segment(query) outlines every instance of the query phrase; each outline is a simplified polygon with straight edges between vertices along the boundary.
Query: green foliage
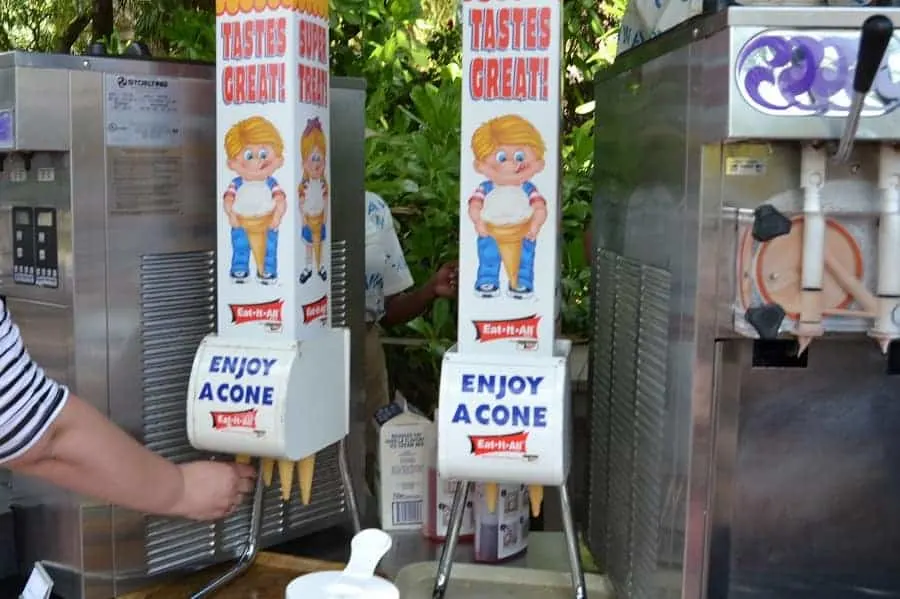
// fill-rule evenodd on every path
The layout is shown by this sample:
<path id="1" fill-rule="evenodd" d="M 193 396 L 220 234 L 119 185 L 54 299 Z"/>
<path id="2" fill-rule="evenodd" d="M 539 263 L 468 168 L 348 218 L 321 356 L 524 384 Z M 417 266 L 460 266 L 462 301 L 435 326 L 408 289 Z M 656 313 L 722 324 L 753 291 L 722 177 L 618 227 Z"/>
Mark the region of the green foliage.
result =
<path id="1" fill-rule="evenodd" d="M 391 206 L 414 278 L 421 285 L 445 262 L 455 258 L 458 227 L 459 186 L 461 33 L 458 0 L 330 0 L 332 70 L 334 74 L 365 78 L 368 84 L 367 101 L 366 181 L 368 189 L 382 195 Z M 588 334 L 587 294 L 589 274 L 583 250 L 583 230 L 591 215 L 593 156 L 592 79 L 614 58 L 616 25 L 624 10 L 625 0 L 564 0 L 564 22 L 563 183 L 562 332 L 578 339 Z M 212 0 L 116 0 L 116 33 L 105 42 L 115 51 L 136 38 L 148 44 L 156 55 L 193 60 L 212 60 L 216 49 Z M 410 399 L 427 408 L 435 398 L 441 356 L 456 335 L 455 306 L 442 299 L 425 315 L 388 333 L 415 341 L 389 349 L 392 380 Z M 54 51 L 80 16 L 91 14 L 91 0 L 49 0 L 16 2 L 0 0 L 0 48 L 18 48 L 36 51 Z M 76 50 L 89 42 L 88 27 L 73 39 Z"/>

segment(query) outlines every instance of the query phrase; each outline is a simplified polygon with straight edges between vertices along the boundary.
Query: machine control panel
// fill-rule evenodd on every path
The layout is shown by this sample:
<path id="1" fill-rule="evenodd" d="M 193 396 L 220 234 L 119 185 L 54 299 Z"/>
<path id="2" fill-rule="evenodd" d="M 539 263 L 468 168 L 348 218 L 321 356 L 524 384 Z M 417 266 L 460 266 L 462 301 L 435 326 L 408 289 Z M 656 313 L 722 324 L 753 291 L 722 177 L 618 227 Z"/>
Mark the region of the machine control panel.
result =
<path id="1" fill-rule="evenodd" d="M 13 279 L 16 284 L 33 285 L 58 289 L 59 281 L 58 267 L 57 210 L 50 208 L 34 208 L 17 206 L 12 209 L 13 243 Z"/>

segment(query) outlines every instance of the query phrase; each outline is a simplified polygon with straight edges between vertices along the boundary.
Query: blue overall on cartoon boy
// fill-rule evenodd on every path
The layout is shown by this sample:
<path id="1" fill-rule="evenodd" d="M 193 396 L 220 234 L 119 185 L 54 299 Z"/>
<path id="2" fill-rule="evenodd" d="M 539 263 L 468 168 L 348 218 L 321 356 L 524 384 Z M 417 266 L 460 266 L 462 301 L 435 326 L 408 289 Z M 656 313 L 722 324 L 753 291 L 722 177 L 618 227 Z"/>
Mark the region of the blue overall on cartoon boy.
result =
<path id="1" fill-rule="evenodd" d="M 224 209 L 231 227 L 232 255 L 230 277 L 237 282 L 243 282 L 249 276 L 251 256 L 254 262 L 258 280 L 265 285 L 277 281 L 278 229 L 285 213 L 286 203 L 284 192 L 272 174 L 284 164 L 282 139 L 274 125 L 261 117 L 251 117 L 233 125 L 225 136 L 225 149 L 228 157 L 227 166 L 239 176 L 232 179 L 223 197 Z"/>
<path id="2" fill-rule="evenodd" d="M 504 115 L 482 124 L 471 137 L 475 170 L 487 178 L 475 189 L 468 202 L 468 214 L 478 234 L 477 247 L 479 263 L 474 291 L 483 297 L 494 297 L 500 293 L 500 271 L 502 265 L 507 278 L 509 295 L 514 298 L 523 299 L 530 297 L 535 290 L 534 271 L 537 237 L 547 217 L 546 201 L 530 179 L 544 169 L 545 146 L 537 129 L 528 121 L 517 115 Z"/>

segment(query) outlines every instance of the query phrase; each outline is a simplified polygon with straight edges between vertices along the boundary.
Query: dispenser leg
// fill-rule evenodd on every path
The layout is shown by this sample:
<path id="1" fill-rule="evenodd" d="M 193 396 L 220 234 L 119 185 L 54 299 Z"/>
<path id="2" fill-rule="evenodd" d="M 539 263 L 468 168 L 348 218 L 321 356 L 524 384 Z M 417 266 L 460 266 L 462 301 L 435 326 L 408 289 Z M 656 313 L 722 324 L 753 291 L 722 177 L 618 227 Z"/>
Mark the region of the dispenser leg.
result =
<path id="1" fill-rule="evenodd" d="M 573 597 L 576 599 L 586 599 L 587 595 L 580 555 L 578 539 L 574 524 L 569 496 L 565 482 L 559 489 L 562 517 L 562 522 L 565 534 L 567 550 L 569 559 L 573 590 Z"/>
<path id="2" fill-rule="evenodd" d="M 254 494 L 247 540 L 242 553 L 232 568 L 216 579 L 207 584 L 204 588 L 192 595 L 190 599 L 202 599 L 211 595 L 243 574 L 254 562 L 258 553 L 260 542 L 261 523 L 263 508 L 264 486 L 262 467 L 259 468 Z"/>
<path id="3" fill-rule="evenodd" d="M 339 469 L 345 496 L 347 508 L 349 512 L 353 527 L 354 533 L 357 534 L 361 531 L 361 518 L 357 502 L 347 455 L 347 438 L 345 437 L 339 442 L 338 453 L 338 457 Z"/>
<path id="4" fill-rule="evenodd" d="M 454 497 L 451 509 L 447 536 L 442 550 L 433 591 L 432 599 L 443 599 L 449 580 L 455 551 L 459 538 L 468 496 L 473 488 L 473 483 L 460 481 L 454 493 Z"/>

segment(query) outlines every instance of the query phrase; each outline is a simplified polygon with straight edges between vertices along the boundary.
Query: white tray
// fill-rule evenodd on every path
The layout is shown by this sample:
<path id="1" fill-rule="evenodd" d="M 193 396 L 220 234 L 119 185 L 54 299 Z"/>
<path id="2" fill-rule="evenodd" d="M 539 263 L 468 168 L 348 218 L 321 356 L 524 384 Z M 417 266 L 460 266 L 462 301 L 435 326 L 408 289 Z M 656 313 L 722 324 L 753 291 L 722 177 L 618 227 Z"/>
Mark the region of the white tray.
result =
<path id="1" fill-rule="evenodd" d="M 453 564 L 445 599 L 572 599 L 573 594 L 569 572 L 548 571 L 487 565 Z M 394 581 L 400 592 L 400 599 L 431 599 L 437 568 L 437 562 L 422 562 L 409 565 L 400 570 Z M 585 582 L 587 589 L 587 599 L 613 599 L 612 587 L 604 576 L 593 574 L 585 574 Z"/>

